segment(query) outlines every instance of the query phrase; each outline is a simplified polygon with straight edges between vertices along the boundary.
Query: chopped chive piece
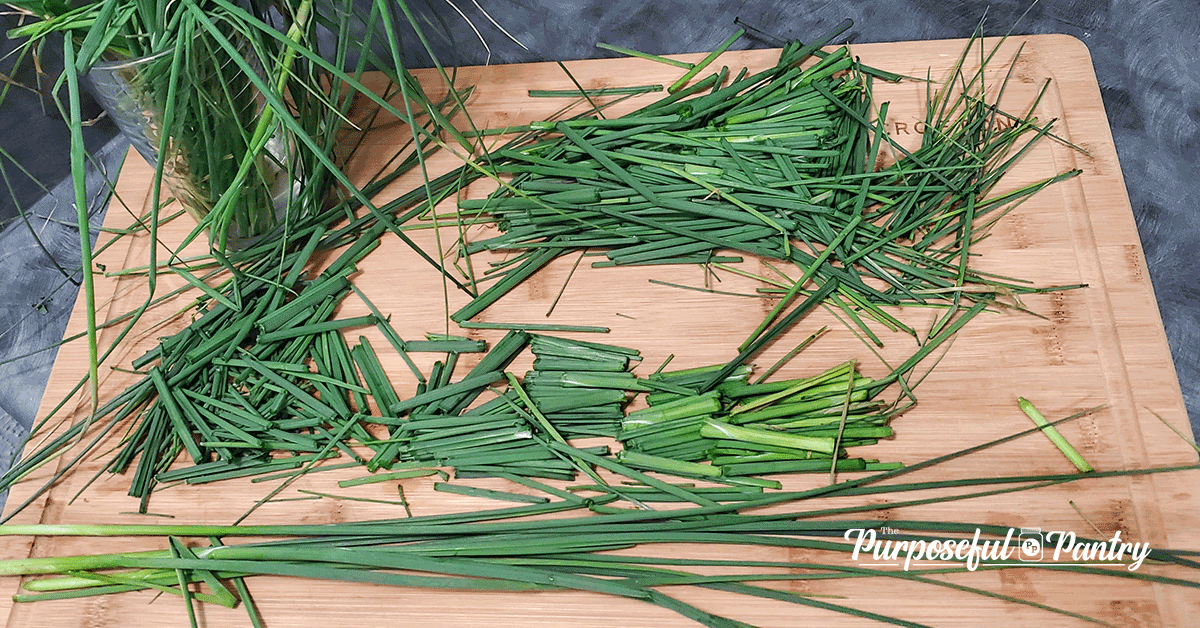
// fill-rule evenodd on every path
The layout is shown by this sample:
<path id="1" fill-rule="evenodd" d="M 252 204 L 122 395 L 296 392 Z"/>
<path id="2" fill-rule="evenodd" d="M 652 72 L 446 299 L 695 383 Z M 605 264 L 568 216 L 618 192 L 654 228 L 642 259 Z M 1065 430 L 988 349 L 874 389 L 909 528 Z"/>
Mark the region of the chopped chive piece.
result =
<path id="1" fill-rule="evenodd" d="M 258 335 L 258 342 L 266 343 L 306 336 L 353 327 L 368 326 L 375 325 L 377 319 L 372 315 L 352 318 L 326 321 L 284 329 L 279 329 L 275 331 Z"/>
<path id="2" fill-rule="evenodd" d="M 434 490 L 442 492 L 453 493 L 461 495 L 506 501 L 536 504 L 549 503 L 548 498 L 504 491 L 480 488 L 444 482 L 435 482 Z"/>
<path id="3" fill-rule="evenodd" d="M 1020 397 L 1017 404 L 1021 409 L 1037 426 L 1041 427 L 1043 432 L 1050 440 L 1081 473 L 1087 473 L 1095 470 L 1052 424 L 1051 426 L 1037 408 L 1024 397 Z"/>
<path id="4" fill-rule="evenodd" d="M 690 68 L 687 72 L 668 88 L 668 92 L 675 93 L 699 73 L 715 60 L 718 56 L 724 52 L 746 33 L 744 29 L 740 29 L 729 38 L 710 53 L 703 59 Z"/>
<path id="5" fill-rule="evenodd" d="M 660 84 L 626 87 L 611 87 L 582 90 L 589 96 L 632 95 L 664 91 L 664 86 Z M 577 98 L 582 94 L 578 89 L 570 90 L 532 90 L 527 90 L 527 95 L 532 98 Z"/>
<path id="6" fill-rule="evenodd" d="M 467 320 L 458 321 L 459 326 L 468 329 L 503 329 L 529 331 L 572 332 L 597 333 L 609 333 L 611 328 L 598 326 L 586 326 L 563 324 L 535 323 L 511 323 L 479 322 Z"/>
<path id="7" fill-rule="evenodd" d="M 487 345 L 485 341 L 477 340 L 458 340 L 446 339 L 447 340 L 404 341 L 403 346 L 407 352 L 469 353 L 482 353 L 487 351 Z"/>
<path id="8" fill-rule="evenodd" d="M 834 438 L 824 437 L 811 437 L 731 424 L 710 419 L 705 421 L 700 428 L 700 435 L 710 438 L 734 440 L 786 448 L 822 453 L 828 455 L 834 452 Z"/>
<path id="9" fill-rule="evenodd" d="M 679 476 L 685 476 L 716 477 L 722 474 L 721 469 L 716 466 L 702 464 L 654 456 L 637 451 L 625 450 L 618 454 L 617 459 L 621 462 L 637 468 L 668 473 Z"/>
<path id="10" fill-rule="evenodd" d="M 596 47 L 626 55 L 645 59 L 690 70 L 694 64 L 647 53 L 641 52 L 605 43 L 599 42 Z"/>
<path id="11" fill-rule="evenodd" d="M 367 476 L 339 481 L 338 486 L 342 488 L 347 488 L 355 486 L 405 479 L 435 475 L 442 475 L 444 479 L 446 476 L 445 472 L 438 469 L 414 469 L 385 473 L 379 473 Z"/>

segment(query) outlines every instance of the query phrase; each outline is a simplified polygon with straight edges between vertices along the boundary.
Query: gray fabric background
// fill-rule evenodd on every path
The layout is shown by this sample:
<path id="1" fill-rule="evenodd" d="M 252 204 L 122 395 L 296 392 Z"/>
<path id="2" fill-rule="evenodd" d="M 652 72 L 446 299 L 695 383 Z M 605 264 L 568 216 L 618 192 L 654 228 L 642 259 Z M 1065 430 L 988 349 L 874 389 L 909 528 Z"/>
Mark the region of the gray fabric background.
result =
<path id="1" fill-rule="evenodd" d="M 848 16 L 856 22 L 847 39 L 859 43 L 968 37 L 986 12 L 987 35 L 1001 35 L 1027 11 L 1014 33 L 1066 33 L 1083 41 L 1090 49 L 1192 425 L 1200 433 L 1200 225 L 1195 204 L 1200 192 L 1200 6 L 1196 0 L 1068 0 L 975 2 L 934 0 L 788 1 L 479 0 L 495 20 L 530 49 L 522 50 L 490 23 L 472 0 L 453 0 L 489 41 L 491 64 L 611 56 L 593 45 L 600 41 L 654 53 L 700 52 L 712 49 L 733 32 L 735 17 L 770 34 L 743 38 L 733 48 L 777 47 L 779 37 L 806 40 L 819 36 Z M 56 220 L 73 220 L 70 193 L 57 202 L 0 156 L 8 191 L 0 189 L 0 363 L 0 411 L 0 466 L 5 465 L 33 420 L 53 359 L 53 349 L 13 361 L 60 339 L 77 289 L 78 233 Z M 63 123 L 45 116 L 37 94 L 14 88 L 0 107 L 0 145 L 50 188 L 68 174 Z M 427 21 L 436 52 L 445 63 L 480 64 L 489 60 L 487 52 L 449 1 L 411 2 Z M 90 146 L 108 170 L 124 151 L 110 123 L 103 122 L 84 130 Z M 29 67 L 13 69 L 10 60 L 0 62 L 0 71 L 28 84 L 37 85 Z M 98 178 L 91 193 L 94 224 L 102 217 L 104 197 Z M 415 68 L 428 65 L 428 57 L 415 45 L 406 45 L 407 62 Z M 18 205 L 30 221 L 15 218 Z M 0 18 L 0 27 L 11 27 L 11 18 Z M 12 42 L 3 42 L 0 52 L 12 50 Z"/>

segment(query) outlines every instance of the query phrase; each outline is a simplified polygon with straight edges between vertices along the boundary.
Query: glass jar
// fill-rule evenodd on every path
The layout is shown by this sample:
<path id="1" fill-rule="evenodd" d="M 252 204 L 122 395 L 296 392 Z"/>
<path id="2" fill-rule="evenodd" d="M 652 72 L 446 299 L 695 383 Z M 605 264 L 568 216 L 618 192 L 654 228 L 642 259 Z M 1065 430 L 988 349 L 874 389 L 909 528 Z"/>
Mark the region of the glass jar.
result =
<path id="1" fill-rule="evenodd" d="M 162 159 L 163 182 L 183 208 L 196 222 L 207 225 L 212 245 L 230 250 L 243 249 L 283 221 L 289 202 L 298 189 L 290 144 L 282 131 L 276 132 L 253 158 L 253 163 L 243 181 L 235 190 L 236 174 L 251 148 L 250 143 L 264 108 L 264 99 L 248 78 L 219 46 L 212 45 L 210 55 L 197 55 L 195 46 L 180 72 L 171 128 L 164 128 L 164 117 L 174 53 L 170 49 L 146 57 L 94 64 L 87 77 L 97 98 L 124 135 L 147 162 L 155 166 Z M 224 195 L 232 195 L 220 216 L 209 216 Z M 168 137 L 165 154 L 157 153 L 164 132 Z"/>

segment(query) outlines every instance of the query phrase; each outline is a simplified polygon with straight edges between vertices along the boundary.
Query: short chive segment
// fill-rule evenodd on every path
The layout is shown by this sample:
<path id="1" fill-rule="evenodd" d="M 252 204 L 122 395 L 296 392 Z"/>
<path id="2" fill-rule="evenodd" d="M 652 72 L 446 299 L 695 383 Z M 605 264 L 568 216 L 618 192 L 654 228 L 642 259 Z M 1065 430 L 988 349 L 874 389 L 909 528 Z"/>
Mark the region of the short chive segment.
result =
<path id="1" fill-rule="evenodd" d="M 1018 406 L 1037 426 L 1041 427 L 1043 432 L 1047 437 L 1081 473 L 1088 473 L 1095 470 L 1054 426 L 1050 424 L 1036 407 L 1027 398 L 1021 397 L 1018 400 Z"/>

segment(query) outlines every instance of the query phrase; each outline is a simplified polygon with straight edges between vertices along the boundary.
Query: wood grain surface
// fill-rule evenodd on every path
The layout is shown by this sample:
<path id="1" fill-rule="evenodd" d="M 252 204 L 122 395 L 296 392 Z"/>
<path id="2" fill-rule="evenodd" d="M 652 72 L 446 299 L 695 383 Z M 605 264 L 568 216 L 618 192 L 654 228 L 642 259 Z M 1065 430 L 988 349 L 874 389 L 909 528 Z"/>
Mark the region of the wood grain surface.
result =
<path id="1" fill-rule="evenodd" d="M 1007 41 L 986 74 L 995 86 L 1011 65 L 1015 67 L 1001 107 L 1023 112 L 1047 78 L 1051 87 L 1034 112 L 1085 153 L 1056 141 L 1043 141 L 1006 176 L 997 193 L 1076 167 L 1083 175 L 1050 187 L 1015 209 L 979 245 L 973 267 L 1046 286 L 1086 283 L 1088 287 L 1024 298 L 1029 314 L 1010 310 L 985 313 L 968 324 L 916 392 L 920 404 L 893 422 L 897 436 L 858 454 L 913 463 L 1030 427 L 1015 400 L 1025 395 L 1053 420 L 1096 405 L 1104 408 L 1060 429 L 1099 470 L 1195 463 L 1196 453 L 1157 417 L 1187 432 L 1186 415 L 1088 53 L 1081 41 L 1048 34 Z M 571 323 L 611 327 L 611 334 L 586 338 L 640 349 L 646 358 L 638 372 L 650 371 L 673 353 L 672 369 L 726 362 L 772 304 L 770 300 L 687 291 L 651 283 L 650 279 L 704 287 L 705 271 L 698 267 L 578 268 L 551 317 L 545 315 L 575 260 L 561 257 L 478 317 L 478 321 Z M 684 626 L 690 621 L 648 604 L 575 592 L 503 594 L 407 590 L 378 586 L 255 578 L 250 587 L 271 628 L 335 625 L 491 626 Z M 982 499 L 900 509 L 873 516 L 898 519 L 945 520 L 1062 531 L 1148 543 L 1155 548 L 1200 549 L 1199 472 L 1094 480 Z M 24 523 L 231 523 L 275 484 L 244 481 L 166 488 L 152 497 L 149 510 L 174 519 L 134 515 L 138 502 L 126 495 L 128 478 L 104 475 L 72 501 L 102 463 L 91 459 L 12 520 Z M 1064 573 L 1032 567 L 941 576 L 945 579 L 1089 615 L 1119 626 L 1187 626 L 1200 614 L 1200 596 L 1190 589 Z M 885 578 L 778 583 L 790 591 L 842 596 L 838 603 L 938 626 L 1081 626 L 1082 621 L 1003 601 Z M 403 338 L 447 331 L 446 314 L 466 301 L 397 238 L 385 235 L 382 245 L 362 263 L 354 281 L 391 319 Z M 8 628 L 187 625 L 182 604 L 142 592 L 98 599 L 12 604 L 19 580 L 7 577 L 0 586 L 0 612 Z M 469 107 L 477 127 L 495 127 L 543 119 L 563 101 L 527 98 L 528 88 L 569 89 L 573 84 L 554 63 L 461 69 L 456 80 L 475 87 Z M 911 336 L 886 334 L 878 358 L 827 312 L 815 311 L 757 359 L 766 366 L 824 324 L 830 330 L 781 372 L 800 377 L 855 357 L 868 375 L 881 375 L 917 348 Z M 912 476 L 916 480 L 1073 471 L 1050 441 L 1035 435 Z M 670 592 L 707 610 L 761 626 L 879 625 L 826 611 L 696 589 L 677 589 Z M 962 50 L 964 40 L 857 45 L 851 50 L 867 64 L 913 76 L 943 78 Z M 323 499 L 268 503 L 245 523 L 316 523 L 403 516 L 395 506 Z M 568 62 L 584 88 L 670 82 L 678 70 L 639 59 Z M 155 548 L 157 539 L 4 538 L 0 559 Z M 919 138 L 926 86 L 911 80 L 897 85 L 876 84 L 876 97 L 891 102 L 886 125 L 891 136 L 912 147 Z M 145 206 L 151 170 L 134 154 L 123 173 L 106 227 L 125 227 Z M 75 341 L 62 347 L 41 408 L 47 415 L 86 372 L 86 347 Z M 335 481 L 364 474 L 360 469 L 308 474 L 279 497 L 296 497 L 295 488 L 394 500 L 395 482 L 338 489 Z M 144 276 L 97 278 L 101 318 L 130 311 L 146 297 Z M 485 500 L 433 492 L 431 481 L 403 481 L 415 514 L 495 507 Z M 141 323 L 108 363 L 122 366 L 188 320 L 184 313 L 161 326 Z M 144 237 L 122 239 L 96 258 L 109 271 L 146 265 L 149 244 Z M 399 130 L 372 134 L 352 170 L 370 173 L 395 151 Z M 204 604 L 200 618 L 207 627 L 248 625 L 244 612 Z M 778 51 L 726 53 L 717 61 L 733 69 L 771 65 Z M 799 561 L 817 557 L 808 551 L 762 548 L 737 552 L 737 558 Z M 397 355 L 380 356 L 400 393 L 411 394 L 416 383 Z M 55 462 L 32 474 L 7 497 L 11 510 L 55 471 Z M 101 390 L 105 399 L 122 391 L 136 376 L 104 368 Z M 416 241 L 432 253 L 452 242 L 453 232 L 411 231 Z M 666 555 L 728 556 L 724 547 L 655 547 Z M 158 322 L 189 305 L 193 293 L 153 309 L 144 320 Z M 88 402 L 77 393 L 50 423 L 84 417 Z M 928 328 L 937 312 L 915 308 L 897 314 L 916 328 Z M 757 283 L 725 272 L 718 289 L 751 293 Z M 179 242 L 191 226 L 178 220 L 163 227 L 163 243 Z M 825 475 L 784 477 L 787 489 L 827 483 Z M 410 176 L 379 195 L 385 200 L 420 183 Z M 339 317 L 366 315 L 365 306 L 348 298 Z M 429 164 L 433 172 L 450 168 L 457 159 L 443 152 Z M 495 341 L 502 333 L 451 328 L 450 332 Z M 83 330 L 82 304 L 77 304 L 67 335 Z M 1171 576 L 1179 571 L 1148 563 L 1140 571 Z M 741 266 L 754 273 L 771 269 L 749 256 Z M 377 347 L 387 344 L 373 329 L 349 332 L 368 336 Z M 497 481 L 476 481 L 474 485 L 520 491 Z M 530 365 L 527 355 L 510 369 L 520 374 Z M 118 327 L 101 333 L 102 346 L 112 341 Z M 467 195 L 481 197 L 489 188 L 478 184 Z M 436 87 L 437 76 L 424 72 L 422 82 Z M 180 284 L 164 275 L 159 290 Z M 855 565 L 847 555 L 821 558 Z M 470 237 L 485 235 L 487 228 L 473 226 Z M 848 503 L 827 498 L 812 506 Z"/>

